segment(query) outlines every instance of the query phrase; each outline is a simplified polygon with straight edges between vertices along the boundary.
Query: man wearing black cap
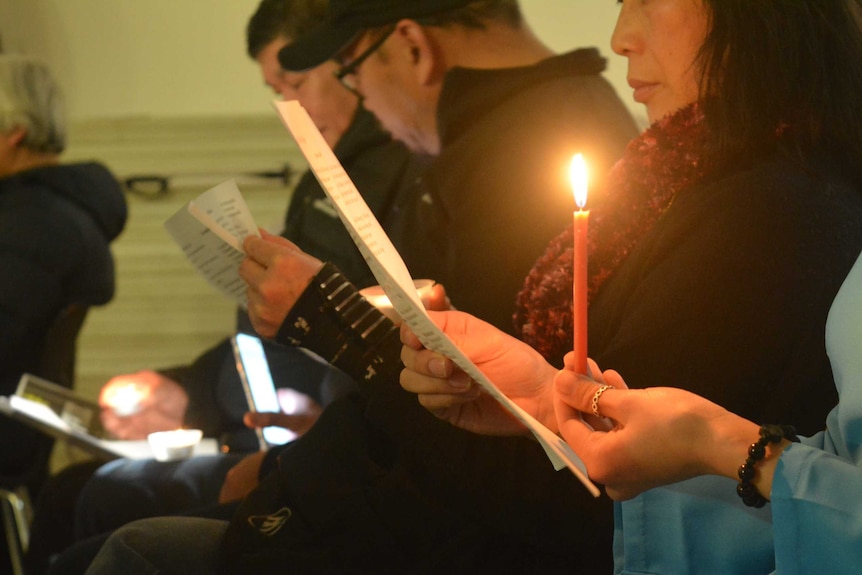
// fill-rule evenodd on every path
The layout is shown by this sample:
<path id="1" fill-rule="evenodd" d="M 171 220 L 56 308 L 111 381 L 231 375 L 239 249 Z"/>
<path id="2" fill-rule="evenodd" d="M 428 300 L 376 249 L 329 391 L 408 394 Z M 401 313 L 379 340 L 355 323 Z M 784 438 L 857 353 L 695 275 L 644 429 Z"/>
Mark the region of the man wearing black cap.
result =
<path id="1" fill-rule="evenodd" d="M 303 71 L 333 57 L 343 66 L 336 74 L 347 88 L 357 93 L 386 129 L 413 150 L 436 156 L 423 175 L 424 196 L 406 220 L 401 245 L 414 277 L 444 278 L 452 304 L 511 330 L 515 296 L 531 266 L 551 238 L 570 223 L 573 201 L 565 171 L 574 152 L 585 154 L 593 174 L 602 175 L 637 131 L 626 109 L 601 74 L 605 63 L 595 50 L 579 50 L 557 57 L 526 27 L 515 0 L 331 0 L 329 22 L 279 53 L 284 68 Z M 535 573 L 571 567 L 587 574 L 611 570 L 610 506 L 595 502 L 571 474 L 553 471 L 539 446 L 524 438 L 493 438 L 470 435 L 437 420 L 399 389 L 391 389 L 368 401 L 354 396 L 329 406 L 315 427 L 280 456 L 278 474 L 268 477 L 248 500 L 225 537 L 225 525 L 201 520 L 159 519 L 127 526 L 112 538 L 92 567 L 93 575 L 142 561 L 185 573 L 273 571 L 335 573 Z M 411 438 L 435 447 L 411 451 Z M 601 181 L 594 179 L 590 189 L 601 189 Z"/>
<path id="2" fill-rule="evenodd" d="M 574 203 L 566 172 L 573 154 L 582 152 L 588 160 L 591 175 L 590 190 L 600 190 L 602 177 L 637 130 L 624 104 L 601 75 L 606 61 L 593 49 L 583 49 L 557 56 L 536 37 L 522 18 L 517 0 L 331 0 L 329 21 L 278 53 L 284 69 L 304 70 L 332 58 L 343 64 L 337 75 L 345 86 L 361 95 L 364 106 L 377 116 L 384 128 L 414 151 L 436 156 L 423 174 L 424 195 L 405 217 L 398 244 L 415 277 L 428 277 L 443 281 L 453 304 L 511 333 L 513 303 L 525 276 L 550 240 L 570 222 Z M 594 207 L 602 198 L 600 191 L 589 199 Z"/>

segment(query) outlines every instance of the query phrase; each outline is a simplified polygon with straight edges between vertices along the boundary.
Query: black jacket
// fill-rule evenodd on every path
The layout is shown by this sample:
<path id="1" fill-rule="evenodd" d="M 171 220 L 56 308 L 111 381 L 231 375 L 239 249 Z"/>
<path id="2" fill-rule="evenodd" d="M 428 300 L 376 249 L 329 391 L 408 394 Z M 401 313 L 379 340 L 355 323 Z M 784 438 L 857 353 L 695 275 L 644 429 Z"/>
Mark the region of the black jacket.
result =
<path id="1" fill-rule="evenodd" d="M 590 354 L 604 368 L 617 369 L 632 387 L 669 386 L 687 388 L 756 423 L 792 423 L 802 435 L 820 431 L 826 415 L 838 400 L 825 347 L 825 323 L 833 298 L 862 249 L 862 195 L 856 185 L 823 161 L 812 174 L 787 159 L 772 155 L 711 183 L 681 192 L 653 229 L 635 248 L 590 304 Z"/>
<path id="2" fill-rule="evenodd" d="M 582 49 L 547 59 L 533 66 L 487 70 L 455 68 L 447 73 L 438 107 L 438 125 L 442 150 L 423 173 L 423 195 L 403 220 L 405 228 L 399 249 L 414 278 L 431 278 L 443 283 L 454 306 L 512 333 L 515 298 L 535 260 L 543 253 L 548 242 L 570 223 L 575 205 L 567 171 L 573 154 L 583 153 L 589 165 L 594 191 L 602 186 L 601 177 L 622 154 L 624 147 L 638 132 L 625 105 L 601 74 L 606 62 L 595 49 Z"/>
<path id="3" fill-rule="evenodd" d="M 0 283 L 0 390 L 4 393 L 13 390 L 21 373 L 33 367 L 45 329 L 62 309 L 72 303 L 91 305 L 105 304 L 113 298 L 115 285 L 114 265 L 109 245 L 121 232 L 126 222 L 127 208 L 124 195 L 112 174 L 100 164 L 86 163 L 33 169 L 0 179 L 0 269 L 3 277 Z"/>
<path id="4" fill-rule="evenodd" d="M 89 306 L 105 304 L 113 298 L 115 286 L 114 264 L 109 244 L 122 232 L 127 216 L 125 196 L 112 174 L 102 165 L 94 162 L 36 168 L 0 179 L 0 331 L 0 394 L 7 395 L 14 392 L 22 373 L 37 371 L 42 342 L 48 328 L 61 311 L 71 304 Z M 12 470 L 29 457 L 39 433 L 4 418 L 0 418 L 0 470 Z"/>

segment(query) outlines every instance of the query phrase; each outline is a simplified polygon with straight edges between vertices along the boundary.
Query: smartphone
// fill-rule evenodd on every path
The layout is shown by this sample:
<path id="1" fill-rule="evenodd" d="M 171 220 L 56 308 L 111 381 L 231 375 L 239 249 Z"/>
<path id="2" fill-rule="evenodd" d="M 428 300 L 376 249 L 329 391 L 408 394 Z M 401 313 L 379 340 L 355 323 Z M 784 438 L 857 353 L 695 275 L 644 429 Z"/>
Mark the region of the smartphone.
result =
<path id="1" fill-rule="evenodd" d="M 233 348 L 238 372 L 250 410 L 260 412 L 280 412 L 281 408 L 263 345 L 259 338 L 248 334 L 238 333 L 232 339 Z M 296 438 L 296 434 L 292 431 L 284 428 L 272 426 L 256 430 L 261 449 L 265 449 L 271 446 L 284 444 Z"/>

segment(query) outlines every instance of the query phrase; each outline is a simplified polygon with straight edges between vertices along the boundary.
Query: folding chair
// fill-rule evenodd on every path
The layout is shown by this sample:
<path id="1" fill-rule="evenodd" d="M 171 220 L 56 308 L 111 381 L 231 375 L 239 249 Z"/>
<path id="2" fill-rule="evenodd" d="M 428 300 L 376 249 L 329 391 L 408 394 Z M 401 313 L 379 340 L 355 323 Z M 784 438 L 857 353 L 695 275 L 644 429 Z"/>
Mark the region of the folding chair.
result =
<path id="1" fill-rule="evenodd" d="M 39 437 L 38 447 L 33 451 L 30 465 L 20 473 L 12 476 L 0 476 L 0 506 L 2 510 L 2 527 L 5 534 L 14 575 L 24 575 L 23 558 L 29 544 L 29 529 L 32 518 L 31 500 L 48 474 L 53 441 L 49 436 Z M 73 304 L 62 311 L 50 327 L 44 338 L 39 363 L 33 374 L 72 389 L 74 382 L 77 339 L 89 309 L 85 306 Z"/>

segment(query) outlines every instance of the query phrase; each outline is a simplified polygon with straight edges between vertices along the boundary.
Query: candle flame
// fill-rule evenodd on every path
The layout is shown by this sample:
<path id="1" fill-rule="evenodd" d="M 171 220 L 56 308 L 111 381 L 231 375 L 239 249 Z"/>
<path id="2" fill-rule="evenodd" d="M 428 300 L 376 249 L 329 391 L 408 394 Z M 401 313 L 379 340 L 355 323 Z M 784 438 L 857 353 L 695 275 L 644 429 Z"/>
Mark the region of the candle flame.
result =
<path id="1" fill-rule="evenodd" d="M 587 167 L 582 154 L 578 153 L 573 156 L 569 172 L 575 203 L 580 210 L 585 207 L 587 199 L 587 187 L 588 176 Z"/>

